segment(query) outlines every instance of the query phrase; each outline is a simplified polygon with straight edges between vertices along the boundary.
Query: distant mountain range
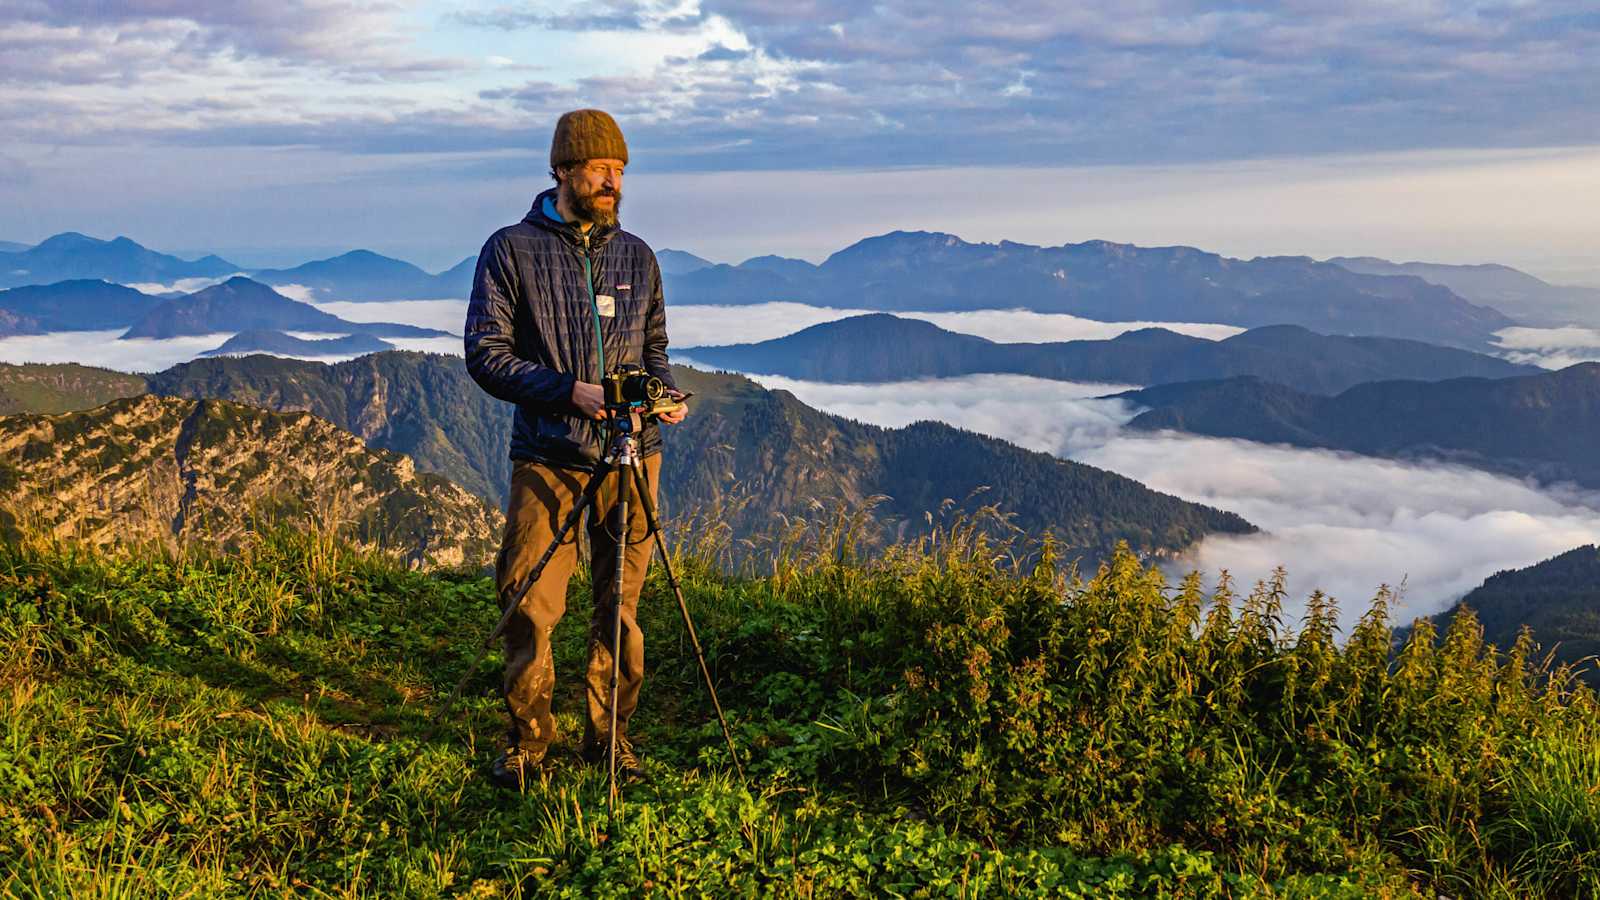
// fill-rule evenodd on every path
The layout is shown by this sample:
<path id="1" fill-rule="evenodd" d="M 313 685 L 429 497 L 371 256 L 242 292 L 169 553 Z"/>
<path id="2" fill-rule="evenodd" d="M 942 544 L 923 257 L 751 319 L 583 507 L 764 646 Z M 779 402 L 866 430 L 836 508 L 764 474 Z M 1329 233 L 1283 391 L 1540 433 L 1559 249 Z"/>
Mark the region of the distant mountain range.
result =
<path id="1" fill-rule="evenodd" d="M 355 323 L 330 314 L 312 305 L 285 297 L 263 284 L 241 276 L 234 277 L 191 294 L 181 294 L 165 299 L 101 280 L 71 280 L 53 284 L 0 290 L 0 334 L 31 334 L 58 331 L 126 329 L 122 338 L 158 338 L 254 330 L 303 331 L 382 337 L 448 337 L 449 332 L 396 323 Z"/>
<path id="2" fill-rule="evenodd" d="M 822 265 L 776 256 L 757 256 L 736 266 L 720 265 L 683 251 L 664 250 L 660 255 L 669 298 L 676 303 L 736 304 L 788 300 L 825 305 L 923 311 L 1016 308 L 1072 314 L 1105 321 L 1194 321 L 1242 325 L 1298 324 L 1321 333 L 1406 337 L 1472 348 L 1488 347 L 1493 332 L 1514 323 L 1494 309 L 1473 305 L 1447 287 L 1407 274 L 1363 274 L 1357 260 L 1338 265 L 1296 256 L 1234 260 L 1188 247 L 1145 248 L 1102 241 L 1044 247 L 1016 243 L 974 244 L 943 233 L 895 232 L 863 240 L 830 256 Z M 431 274 L 411 264 L 362 249 L 295 267 L 248 272 L 216 255 L 190 261 L 149 250 L 126 238 L 102 241 L 71 232 L 51 238 L 36 247 L 0 254 L 0 287 L 96 277 L 119 283 L 171 283 L 181 279 L 246 274 L 260 282 L 281 287 L 300 286 L 315 300 L 378 300 L 458 298 L 468 295 L 476 257 L 468 257 L 445 272 Z"/>
<path id="3" fill-rule="evenodd" d="M 466 298 L 477 258 L 469 257 L 444 272 L 432 275 L 409 263 L 360 250 L 286 269 L 249 270 L 212 254 L 193 261 L 151 250 L 124 236 L 106 241 L 71 232 L 57 235 L 33 247 L 0 248 L 0 288 L 48 284 L 77 279 L 97 279 L 123 284 L 170 284 L 184 279 L 224 277 L 243 273 L 260 282 L 276 286 L 298 285 L 308 289 L 316 300 L 376 300 Z"/>
<path id="4" fill-rule="evenodd" d="M 1070 314 L 1098 320 L 1214 322 L 1246 326 L 1297 324 L 1321 333 L 1405 337 L 1474 348 L 1488 347 L 1493 332 L 1515 323 L 1494 309 L 1473 305 L 1446 288 L 1415 277 L 1365 275 L 1305 257 L 1265 257 L 1241 261 L 1187 247 L 1144 248 L 1098 240 L 1049 248 L 1010 242 L 975 244 L 941 232 L 896 232 L 860 241 L 815 266 L 799 261 L 753 260 L 740 265 L 698 268 L 666 279 L 672 302 L 736 304 L 786 300 L 893 311 L 945 311 L 1004 307 Z"/>
<path id="5" fill-rule="evenodd" d="M 46 284 L 78 279 L 101 279 L 122 284 L 143 283 L 170 283 L 181 279 L 222 277 L 240 271 L 240 267 L 213 255 L 190 261 L 150 250 L 125 237 L 104 241 L 73 232 L 56 235 L 31 248 L 9 252 L 0 252 L 0 288 Z"/>
<path id="6" fill-rule="evenodd" d="M 0 310 L 33 321 L 36 330 L 23 333 L 127 328 L 157 307 L 163 300 L 127 287 L 98 279 L 76 279 L 45 285 L 32 285 L 0 291 Z"/>
<path id="7" fill-rule="evenodd" d="M 293 357 L 363 354 L 395 349 L 392 344 L 367 334 L 355 334 L 337 338 L 305 340 L 273 330 L 249 330 L 238 333 L 218 347 L 200 354 L 204 356 L 239 355 L 254 353 L 264 353 Z"/>
<path id="8" fill-rule="evenodd" d="M 418 475 L 409 458 L 363 446 L 359 439 L 310 414 L 272 412 L 215 399 L 197 400 L 143 396 L 116 400 L 90 410 L 59 415 L 17 415 L 0 418 L 0 534 L 27 529 L 97 545 L 149 542 L 175 549 L 192 544 L 222 548 L 237 547 L 252 529 L 280 521 L 302 528 L 323 526 L 359 544 L 386 550 L 418 564 L 485 566 L 493 558 L 502 525 L 497 511 L 438 475 Z"/>
<path id="9" fill-rule="evenodd" d="M 469 294 L 477 256 L 468 257 L 450 269 L 436 275 L 428 273 L 412 264 L 364 250 L 357 250 L 336 257 L 307 263 L 293 268 L 258 270 L 249 273 L 252 279 L 274 286 L 298 285 L 309 289 L 316 300 L 373 301 L 425 299 L 466 299 Z"/>
<path id="10" fill-rule="evenodd" d="M 686 348 L 680 353 L 702 363 L 742 371 L 828 382 L 880 382 L 983 373 L 1023 374 L 1058 380 L 1150 384 L 1252 375 L 1314 393 L 1333 394 L 1362 382 L 1398 378 L 1440 379 L 1467 376 L 1500 377 L 1541 372 L 1537 367 L 1510 363 L 1495 357 L 1403 339 L 1322 336 L 1297 326 L 1264 326 L 1217 342 L 1154 328 L 1131 331 L 1112 339 L 1033 344 L 1005 344 L 951 332 L 924 321 L 872 314 L 819 324 L 782 338 L 752 344 Z"/>
<path id="11" fill-rule="evenodd" d="M 938 513 L 945 498 L 968 504 L 996 503 L 1032 534 L 1053 530 L 1071 554 L 1101 559 L 1119 539 L 1152 556 L 1172 556 L 1211 532 L 1246 533 L 1255 529 L 1240 517 L 1155 492 L 1127 478 L 947 426 L 924 422 L 904 429 L 881 429 L 818 412 L 784 392 L 770 392 L 739 376 L 714 375 L 678 367 L 679 385 L 696 393 L 693 414 L 681 425 L 664 429 L 671 462 L 663 478 L 663 507 L 667 512 L 710 511 L 739 538 L 778 531 L 781 516 L 813 518 L 821 505 L 857 505 L 880 493 L 893 498 L 876 509 L 876 522 L 917 532 L 926 528 L 925 513 Z M 308 410 L 362 437 L 371 446 L 408 454 L 422 471 L 436 472 L 501 505 L 509 479 L 509 407 L 485 395 L 469 380 L 459 358 L 388 351 L 333 365 L 263 356 L 202 359 L 150 376 L 145 387 L 158 395 L 221 398 L 279 410 Z M 0 390 L 6 385 L 9 367 L 0 366 Z"/>
<path id="12" fill-rule="evenodd" d="M 1499 379 L 1463 378 L 1441 381 L 1384 381 L 1361 384 L 1332 397 L 1313 395 L 1253 377 L 1165 385 L 1118 395 L 1146 409 L 1128 427 L 1147 430 L 1170 429 L 1222 437 L 1351 451 L 1372 456 L 1439 459 L 1547 482 L 1570 481 L 1589 487 L 1600 487 L 1600 363 L 1583 363 L 1555 372 Z"/>
<path id="13" fill-rule="evenodd" d="M 121 338 L 164 338 L 232 331 L 266 330 L 283 331 L 288 330 L 368 335 L 382 337 L 448 337 L 450 333 L 405 324 L 352 322 L 322 311 L 311 305 L 282 296 L 267 286 L 242 276 L 236 276 L 224 282 L 187 295 L 162 301 L 132 324 Z"/>
<path id="14" fill-rule="evenodd" d="M 882 309 L 933 311 L 1010 308 L 1069 313 L 1103 321 L 1203 321 L 1242 325 L 1297 324 L 1322 333 L 1406 337 L 1472 348 L 1486 348 L 1494 331 L 1517 321 L 1533 325 L 1600 324 L 1600 289 L 1557 286 L 1503 265 L 1458 266 L 1346 256 L 1320 262 L 1304 257 L 1229 258 L 1188 247 L 1144 247 L 1100 241 L 1044 247 L 1008 242 L 976 245 L 944 233 L 894 232 L 862 240 L 832 255 L 821 265 L 782 256 L 759 256 L 734 266 L 714 263 L 686 251 L 666 249 L 657 252 L 671 301 L 681 303 L 739 304 L 781 300 Z M 193 261 L 150 250 L 123 236 L 107 242 L 69 231 L 34 246 L 0 242 L 0 288 L 97 278 L 123 284 L 147 284 L 242 274 L 275 287 L 299 286 L 317 301 L 465 298 L 477 259 L 471 256 L 435 275 L 409 263 L 362 249 L 289 268 L 248 270 L 212 254 Z"/>
<path id="15" fill-rule="evenodd" d="M 1581 670 L 1591 686 L 1600 687 L 1600 671 L 1592 657 L 1600 653 L 1600 547 L 1588 544 L 1526 568 L 1498 572 L 1448 610 L 1434 617 L 1444 630 L 1463 608 L 1471 608 L 1484 627 L 1484 638 L 1502 651 L 1510 651 L 1522 626 L 1527 625 L 1540 646 L 1535 662 L 1552 652 L 1555 664 L 1586 661 Z"/>
<path id="16" fill-rule="evenodd" d="M 1352 271 L 1377 275 L 1411 275 L 1449 288 L 1457 294 L 1475 303 L 1491 305 L 1527 325 L 1554 327 L 1571 324 L 1579 324 L 1600 327 L 1600 288 L 1553 285 L 1519 270 L 1498 264 L 1450 265 L 1418 262 L 1396 263 L 1373 257 L 1335 257 L 1327 261 Z"/>
<path id="17" fill-rule="evenodd" d="M 691 253 L 684 251 L 664 248 L 656 251 L 657 261 L 663 275 L 677 275 L 714 265 L 713 263 Z"/>

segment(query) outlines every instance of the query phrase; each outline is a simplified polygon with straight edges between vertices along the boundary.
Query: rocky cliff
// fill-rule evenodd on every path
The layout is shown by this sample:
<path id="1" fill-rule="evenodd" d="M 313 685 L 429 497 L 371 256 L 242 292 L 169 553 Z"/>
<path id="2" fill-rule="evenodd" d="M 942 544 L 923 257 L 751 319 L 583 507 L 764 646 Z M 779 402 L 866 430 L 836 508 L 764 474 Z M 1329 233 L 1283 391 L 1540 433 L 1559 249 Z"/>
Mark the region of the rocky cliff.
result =
<path id="1" fill-rule="evenodd" d="M 128 542 L 160 544 L 175 550 L 196 545 L 235 549 L 259 529 L 281 524 L 336 532 L 355 543 L 397 555 L 413 565 L 480 566 L 490 562 L 501 527 L 499 514 L 480 499 L 439 476 L 416 473 L 408 456 L 368 448 L 359 438 L 307 413 L 276 413 L 221 400 L 168 398 L 147 395 L 118 400 L 86 411 L 55 415 L 18 415 L 0 418 L 0 532 L 39 531 L 97 546 Z"/>

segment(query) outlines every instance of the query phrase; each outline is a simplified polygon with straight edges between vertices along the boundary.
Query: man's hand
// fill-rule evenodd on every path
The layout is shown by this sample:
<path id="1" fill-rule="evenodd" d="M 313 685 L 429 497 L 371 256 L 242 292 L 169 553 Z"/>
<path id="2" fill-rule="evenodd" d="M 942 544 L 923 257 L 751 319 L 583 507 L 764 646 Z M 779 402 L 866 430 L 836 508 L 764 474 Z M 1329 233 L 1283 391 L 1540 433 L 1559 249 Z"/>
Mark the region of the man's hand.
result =
<path id="1" fill-rule="evenodd" d="M 571 397 L 571 401 L 581 414 L 589 418 L 596 419 L 604 418 L 605 401 L 603 388 L 599 385 L 580 381 L 575 381 L 573 387 Z"/>
<path id="2" fill-rule="evenodd" d="M 663 413 L 658 416 L 659 420 L 667 424 L 676 424 L 684 420 L 688 414 L 688 406 L 685 404 L 674 411 L 669 413 Z M 675 400 L 681 400 L 685 395 L 680 391 L 669 389 L 668 393 Z"/>

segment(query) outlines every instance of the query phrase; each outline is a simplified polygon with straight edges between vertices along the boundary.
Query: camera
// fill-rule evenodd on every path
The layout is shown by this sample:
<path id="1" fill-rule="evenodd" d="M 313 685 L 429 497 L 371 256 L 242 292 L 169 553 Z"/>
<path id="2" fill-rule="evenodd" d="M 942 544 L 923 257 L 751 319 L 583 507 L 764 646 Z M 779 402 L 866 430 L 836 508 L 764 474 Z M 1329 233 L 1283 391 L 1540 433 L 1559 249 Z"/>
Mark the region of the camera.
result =
<path id="1" fill-rule="evenodd" d="M 681 400 L 675 400 L 669 395 L 666 384 L 659 378 L 648 373 L 640 366 L 632 364 L 623 364 L 604 376 L 602 384 L 606 406 L 613 410 L 627 413 L 639 412 L 647 416 L 653 416 L 672 411 L 682 406 Z"/>
<path id="2" fill-rule="evenodd" d="M 639 404 L 653 404 L 666 396 L 666 386 L 662 380 L 648 373 L 640 366 L 625 363 L 604 376 L 603 383 L 606 405 L 619 406 Z"/>

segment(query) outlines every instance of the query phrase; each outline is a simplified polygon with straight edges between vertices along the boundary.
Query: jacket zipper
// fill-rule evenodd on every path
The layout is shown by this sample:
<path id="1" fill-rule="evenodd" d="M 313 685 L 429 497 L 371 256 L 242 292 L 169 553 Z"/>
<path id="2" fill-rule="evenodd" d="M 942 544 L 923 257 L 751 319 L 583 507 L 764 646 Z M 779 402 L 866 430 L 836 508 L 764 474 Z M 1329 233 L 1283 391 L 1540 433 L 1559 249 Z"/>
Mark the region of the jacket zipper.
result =
<path id="1" fill-rule="evenodd" d="M 600 317 L 598 311 L 598 306 L 594 288 L 591 260 L 589 254 L 589 237 L 588 232 L 582 233 L 584 267 L 586 284 L 588 289 L 595 334 L 598 363 L 598 376 L 595 383 L 602 384 L 605 372 L 605 362 Z"/>

